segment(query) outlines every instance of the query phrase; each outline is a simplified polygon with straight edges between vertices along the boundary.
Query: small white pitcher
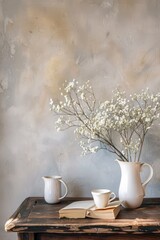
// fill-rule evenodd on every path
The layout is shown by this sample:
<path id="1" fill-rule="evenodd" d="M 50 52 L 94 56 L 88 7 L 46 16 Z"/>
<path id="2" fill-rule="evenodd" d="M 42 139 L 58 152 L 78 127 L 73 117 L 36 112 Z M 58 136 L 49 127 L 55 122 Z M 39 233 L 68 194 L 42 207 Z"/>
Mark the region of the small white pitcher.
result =
<path id="1" fill-rule="evenodd" d="M 67 195 L 68 191 L 68 189 L 66 183 L 63 181 L 61 176 L 45 176 L 41 178 L 44 180 L 44 198 L 46 202 L 50 204 L 57 203 Z M 61 194 L 61 182 L 64 185 L 65 189 L 65 193 L 62 197 Z"/>

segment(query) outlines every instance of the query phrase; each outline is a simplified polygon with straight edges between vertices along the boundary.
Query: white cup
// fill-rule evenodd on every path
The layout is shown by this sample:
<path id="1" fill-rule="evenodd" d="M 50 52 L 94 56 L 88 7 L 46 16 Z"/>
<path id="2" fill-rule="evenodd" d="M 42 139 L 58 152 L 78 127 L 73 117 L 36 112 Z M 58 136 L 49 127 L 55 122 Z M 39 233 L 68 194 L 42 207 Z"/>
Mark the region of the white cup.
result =
<path id="1" fill-rule="evenodd" d="M 104 208 L 112 201 L 116 198 L 116 197 L 115 193 L 110 191 L 111 190 L 105 189 L 95 189 L 91 191 L 94 201 L 96 207 L 99 208 Z"/>

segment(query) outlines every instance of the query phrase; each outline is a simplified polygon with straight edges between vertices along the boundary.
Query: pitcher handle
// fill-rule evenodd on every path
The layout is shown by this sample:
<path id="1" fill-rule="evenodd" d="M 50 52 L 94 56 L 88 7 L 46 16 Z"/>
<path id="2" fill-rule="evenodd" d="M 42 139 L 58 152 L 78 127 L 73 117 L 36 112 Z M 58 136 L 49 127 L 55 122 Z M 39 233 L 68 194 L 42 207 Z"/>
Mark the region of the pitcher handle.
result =
<path id="1" fill-rule="evenodd" d="M 145 166 L 147 166 L 148 167 L 150 172 L 149 171 L 149 176 L 148 177 L 144 182 L 143 184 L 142 182 L 142 185 L 145 189 L 145 187 L 151 179 L 153 176 L 153 168 L 151 167 L 152 166 L 147 163 L 143 163 L 141 166 L 141 168 Z"/>
<path id="2" fill-rule="evenodd" d="M 64 198 L 67 194 L 68 193 L 68 189 L 66 183 L 61 179 L 58 180 L 64 185 L 65 189 L 65 194 L 61 197 L 58 199 L 60 200 Z"/>

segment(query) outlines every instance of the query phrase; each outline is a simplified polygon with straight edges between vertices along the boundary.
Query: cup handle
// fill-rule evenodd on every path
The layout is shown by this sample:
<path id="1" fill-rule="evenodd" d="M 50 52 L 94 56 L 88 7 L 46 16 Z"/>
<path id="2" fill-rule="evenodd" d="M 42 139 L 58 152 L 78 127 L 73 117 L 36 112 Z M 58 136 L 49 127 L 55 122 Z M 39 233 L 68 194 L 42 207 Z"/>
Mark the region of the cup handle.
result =
<path id="1" fill-rule="evenodd" d="M 110 196 L 114 196 L 110 198 L 109 201 L 109 202 L 113 201 L 116 197 L 116 194 L 113 192 L 112 191 Z"/>
<path id="2" fill-rule="evenodd" d="M 146 166 L 148 167 L 150 172 L 149 171 L 149 176 L 148 177 L 144 182 L 143 184 L 142 182 L 142 185 L 145 189 L 145 185 L 146 186 L 153 176 L 153 168 L 151 167 L 152 166 L 147 163 L 143 163 L 141 166 L 142 169 L 145 165 Z"/>
<path id="3" fill-rule="evenodd" d="M 65 194 L 61 197 L 58 199 L 60 200 L 64 198 L 67 194 L 68 193 L 68 189 L 66 183 L 61 179 L 58 180 L 64 185 L 65 189 Z"/>

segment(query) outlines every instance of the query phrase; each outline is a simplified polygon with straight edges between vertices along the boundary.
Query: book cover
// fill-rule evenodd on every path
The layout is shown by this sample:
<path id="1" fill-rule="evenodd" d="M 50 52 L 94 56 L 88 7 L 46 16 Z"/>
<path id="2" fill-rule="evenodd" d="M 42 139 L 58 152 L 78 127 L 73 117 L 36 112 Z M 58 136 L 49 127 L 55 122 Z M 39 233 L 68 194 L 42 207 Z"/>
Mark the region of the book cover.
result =
<path id="1" fill-rule="evenodd" d="M 120 205 L 115 205 L 115 206 L 103 208 L 104 209 L 96 209 L 95 207 L 88 209 L 86 213 L 86 217 L 92 218 L 107 219 L 115 219 L 120 211 L 120 207 L 121 209 Z"/>
<path id="2" fill-rule="evenodd" d="M 86 200 L 84 201 L 78 201 L 74 202 L 59 210 L 59 217 L 62 218 L 83 218 L 87 217 L 91 218 L 110 219 L 115 219 L 117 216 L 120 210 L 120 203 L 119 201 L 115 201 L 111 203 L 105 208 L 101 209 L 97 209 L 94 204 L 94 201 L 92 200 Z"/>

